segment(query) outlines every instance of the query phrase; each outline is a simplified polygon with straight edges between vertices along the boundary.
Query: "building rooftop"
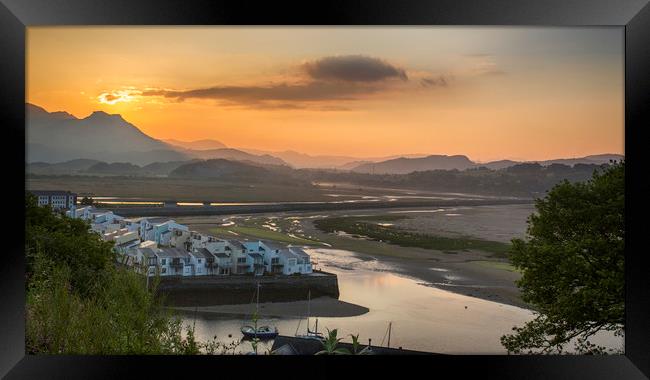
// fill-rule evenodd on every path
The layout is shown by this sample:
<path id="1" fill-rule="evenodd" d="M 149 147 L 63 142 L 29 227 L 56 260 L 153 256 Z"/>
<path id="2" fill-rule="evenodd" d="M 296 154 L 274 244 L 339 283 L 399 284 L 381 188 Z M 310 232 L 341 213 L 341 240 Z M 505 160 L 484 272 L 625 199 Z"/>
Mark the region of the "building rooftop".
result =
<path id="1" fill-rule="evenodd" d="M 138 242 L 134 240 L 130 240 L 130 241 L 125 242 L 117 245 L 117 247 L 126 248 L 132 246 L 136 246 L 139 244 Z"/>
<path id="2" fill-rule="evenodd" d="M 248 253 L 248 256 L 250 256 L 254 258 L 261 259 L 263 259 L 263 256 L 261 254 L 257 253 Z"/>
<path id="3" fill-rule="evenodd" d="M 156 257 L 156 253 L 155 253 L 154 249 L 150 248 L 139 248 L 139 250 L 143 255 L 144 257 L 148 258 L 152 258 Z"/>
<path id="4" fill-rule="evenodd" d="M 174 247 L 165 247 L 163 248 L 159 248 L 157 254 L 159 257 L 172 258 L 188 258 L 190 257 L 189 253 L 188 253 L 182 249 Z"/>
<path id="5" fill-rule="evenodd" d="M 72 196 L 76 196 L 77 194 L 69 191 L 55 190 L 30 190 L 31 193 L 37 196 L 41 196 L 39 195 L 46 196 L 61 195 Z"/>
<path id="6" fill-rule="evenodd" d="M 272 250 L 281 250 L 286 248 L 286 246 L 281 245 L 275 242 L 264 240 L 260 242 L 262 243 L 267 247 Z"/>
<path id="7" fill-rule="evenodd" d="M 213 257 L 212 253 L 210 253 L 210 251 L 205 248 L 198 248 L 200 249 L 195 249 L 192 253 L 198 256 L 208 259 L 212 259 Z"/>
<path id="8" fill-rule="evenodd" d="M 245 245 L 240 241 L 236 240 L 227 240 L 227 243 L 233 247 L 235 248 L 242 249 L 246 249 Z"/>
<path id="9" fill-rule="evenodd" d="M 303 258 L 307 258 L 311 257 L 301 248 L 295 247 L 288 247 L 289 251 L 294 254 L 302 257 Z"/>

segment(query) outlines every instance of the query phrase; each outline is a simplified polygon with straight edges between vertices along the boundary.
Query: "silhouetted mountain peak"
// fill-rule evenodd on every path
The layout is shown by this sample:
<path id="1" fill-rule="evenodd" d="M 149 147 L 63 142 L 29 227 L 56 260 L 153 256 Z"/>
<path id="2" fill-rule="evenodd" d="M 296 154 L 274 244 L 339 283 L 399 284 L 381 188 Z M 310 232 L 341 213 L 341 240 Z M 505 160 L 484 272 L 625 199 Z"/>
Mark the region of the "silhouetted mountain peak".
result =
<path id="1" fill-rule="evenodd" d="M 93 113 L 86 118 L 85 117 L 86 120 L 101 121 L 112 121 L 117 122 L 117 121 L 126 123 L 126 120 L 119 114 L 110 114 L 103 111 L 94 111 Z"/>

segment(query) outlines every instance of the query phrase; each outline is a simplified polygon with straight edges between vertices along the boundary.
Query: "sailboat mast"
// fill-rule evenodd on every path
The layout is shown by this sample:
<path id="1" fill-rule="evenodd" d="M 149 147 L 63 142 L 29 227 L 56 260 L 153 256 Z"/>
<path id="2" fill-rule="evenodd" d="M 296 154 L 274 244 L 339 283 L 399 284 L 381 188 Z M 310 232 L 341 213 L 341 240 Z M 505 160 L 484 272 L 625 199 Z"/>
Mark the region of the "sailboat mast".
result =
<path id="1" fill-rule="evenodd" d="M 392 322 L 389 322 L 388 337 L 388 341 L 387 345 L 389 349 L 390 347 L 391 330 L 392 328 Z"/>
<path id="2" fill-rule="evenodd" d="M 310 290 L 308 290 L 308 305 L 307 322 L 307 332 L 309 335 L 310 319 Z"/>

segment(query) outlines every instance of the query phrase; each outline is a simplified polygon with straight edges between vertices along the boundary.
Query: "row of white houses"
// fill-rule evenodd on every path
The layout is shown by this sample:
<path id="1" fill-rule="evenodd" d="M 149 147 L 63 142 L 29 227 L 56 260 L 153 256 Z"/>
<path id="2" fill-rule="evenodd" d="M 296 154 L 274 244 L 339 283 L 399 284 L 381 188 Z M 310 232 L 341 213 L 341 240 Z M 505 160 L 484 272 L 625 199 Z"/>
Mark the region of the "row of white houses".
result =
<path id="1" fill-rule="evenodd" d="M 192 231 L 186 226 L 177 223 L 171 219 L 155 217 L 149 218 L 124 218 L 109 211 L 97 209 L 91 206 L 70 209 L 66 214 L 70 217 L 89 221 L 91 229 L 101 235 L 104 240 L 113 241 L 122 263 L 145 271 L 149 277 L 157 273 L 163 276 L 192 276 L 244 274 L 262 275 L 266 273 L 287 275 L 312 273 L 312 266 L 309 255 L 299 247 L 285 246 L 269 241 L 252 241 L 226 240 Z"/>

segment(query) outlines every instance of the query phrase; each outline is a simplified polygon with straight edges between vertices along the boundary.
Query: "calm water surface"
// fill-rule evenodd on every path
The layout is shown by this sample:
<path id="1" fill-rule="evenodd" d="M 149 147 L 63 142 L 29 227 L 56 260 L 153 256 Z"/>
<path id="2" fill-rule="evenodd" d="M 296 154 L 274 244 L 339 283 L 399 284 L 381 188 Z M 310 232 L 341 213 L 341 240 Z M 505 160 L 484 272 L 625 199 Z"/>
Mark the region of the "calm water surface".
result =
<path id="1" fill-rule="evenodd" d="M 371 338 L 373 343 L 386 345 L 388 324 L 392 321 L 391 347 L 446 353 L 506 353 L 499 341 L 500 336 L 511 331 L 513 325 L 520 325 L 534 317 L 531 311 L 516 307 L 456 294 L 428 286 L 415 280 L 390 273 L 392 268 L 375 260 L 364 260 L 351 251 L 318 248 L 308 250 L 320 268 L 338 275 L 341 300 L 370 308 L 368 313 L 356 317 L 318 318 L 318 331 L 336 328 L 346 341 L 350 341 L 349 334 L 358 334 L 364 344 Z M 249 316 L 215 318 L 189 315 L 184 318 L 186 324 L 195 322 L 196 335 L 199 340 L 206 341 L 216 335 L 220 341 L 227 342 L 241 337 L 240 328 Z M 304 334 L 306 327 L 306 320 L 297 315 L 295 318 L 283 318 L 261 319 L 259 323 L 276 325 L 282 335 L 294 335 L 297 329 Z M 250 344 L 245 343 L 241 346 L 245 352 L 250 350 Z M 261 348 L 270 347 L 271 341 Z"/>

